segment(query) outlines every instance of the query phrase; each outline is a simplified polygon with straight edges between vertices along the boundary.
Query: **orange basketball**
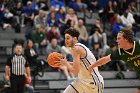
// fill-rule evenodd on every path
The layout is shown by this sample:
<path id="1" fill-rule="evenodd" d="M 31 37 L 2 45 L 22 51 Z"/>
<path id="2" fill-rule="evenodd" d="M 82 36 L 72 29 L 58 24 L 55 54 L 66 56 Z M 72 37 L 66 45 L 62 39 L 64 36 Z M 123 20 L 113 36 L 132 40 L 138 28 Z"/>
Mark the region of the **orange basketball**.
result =
<path id="1" fill-rule="evenodd" d="M 54 52 L 49 54 L 47 59 L 48 63 L 51 67 L 60 67 L 61 65 L 62 64 L 55 62 L 58 61 L 62 58 L 63 58 L 63 54 L 62 56 L 61 54 L 57 52 Z"/>

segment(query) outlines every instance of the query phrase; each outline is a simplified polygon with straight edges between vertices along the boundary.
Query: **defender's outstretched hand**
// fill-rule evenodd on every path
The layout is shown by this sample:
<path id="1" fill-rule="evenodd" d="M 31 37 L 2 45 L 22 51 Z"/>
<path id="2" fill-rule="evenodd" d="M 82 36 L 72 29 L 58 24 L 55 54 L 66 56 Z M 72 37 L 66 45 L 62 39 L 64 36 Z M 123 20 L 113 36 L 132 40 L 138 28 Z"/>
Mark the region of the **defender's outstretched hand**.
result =
<path id="1" fill-rule="evenodd" d="M 91 64 L 88 68 L 89 73 L 91 74 L 92 72 L 92 66 Z"/>

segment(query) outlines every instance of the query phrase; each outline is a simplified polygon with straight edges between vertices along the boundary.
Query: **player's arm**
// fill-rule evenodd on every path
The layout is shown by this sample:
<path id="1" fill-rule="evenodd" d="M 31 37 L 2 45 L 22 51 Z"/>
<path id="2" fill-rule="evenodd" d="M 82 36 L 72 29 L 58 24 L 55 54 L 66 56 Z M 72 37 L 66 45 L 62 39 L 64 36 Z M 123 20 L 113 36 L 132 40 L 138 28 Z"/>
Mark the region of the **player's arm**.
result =
<path id="1" fill-rule="evenodd" d="M 78 73 L 80 69 L 80 54 L 77 46 L 73 49 L 72 50 L 73 61 L 72 64 L 70 62 L 66 61 L 62 60 L 64 59 L 61 60 L 68 68 L 73 74 L 78 74 Z"/>
<path id="2" fill-rule="evenodd" d="M 92 68 L 103 65 L 109 62 L 110 61 L 111 61 L 110 55 L 109 55 L 107 56 L 106 56 L 102 58 L 101 58 L 94 63 L 90 65 L 88 69 L 90 73 L 92 72 Z"/>

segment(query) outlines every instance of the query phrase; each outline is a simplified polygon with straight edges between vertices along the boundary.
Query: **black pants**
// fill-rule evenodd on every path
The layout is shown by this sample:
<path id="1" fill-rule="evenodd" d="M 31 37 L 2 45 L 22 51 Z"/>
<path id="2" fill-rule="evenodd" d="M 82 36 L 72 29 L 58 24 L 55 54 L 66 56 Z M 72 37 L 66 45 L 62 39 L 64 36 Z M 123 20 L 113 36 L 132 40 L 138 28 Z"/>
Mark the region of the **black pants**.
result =
<path id="1" fill-rule="evenodd" d="M 12 74 L 10 78 L 11 86 L 11 90 L 12 92 L 10 93 L 24 93 L 25 85 L 25 76 L 23 75 L 19 75 L 21 76 L 14 75 Z"/>

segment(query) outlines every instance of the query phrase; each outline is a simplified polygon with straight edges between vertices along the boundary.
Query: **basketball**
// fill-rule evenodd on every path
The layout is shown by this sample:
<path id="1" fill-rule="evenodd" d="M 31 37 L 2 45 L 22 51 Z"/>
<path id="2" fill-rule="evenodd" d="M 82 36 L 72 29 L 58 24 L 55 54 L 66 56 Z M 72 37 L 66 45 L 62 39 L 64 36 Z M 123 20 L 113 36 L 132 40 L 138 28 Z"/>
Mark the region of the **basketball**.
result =
<path id="1" fill-rule="evenodd" d="M 47 60 L 48 64 L 52 67 L 60 67 L 61 65 L 61 64 L 56 62 L 56 61 L 60 61 L 61 58 L 63 58 L 63 54 L 62 56 L 61 54 L 57 52 L 52 52 L 54 53 L 50 53 L 48 56 Z"/>

